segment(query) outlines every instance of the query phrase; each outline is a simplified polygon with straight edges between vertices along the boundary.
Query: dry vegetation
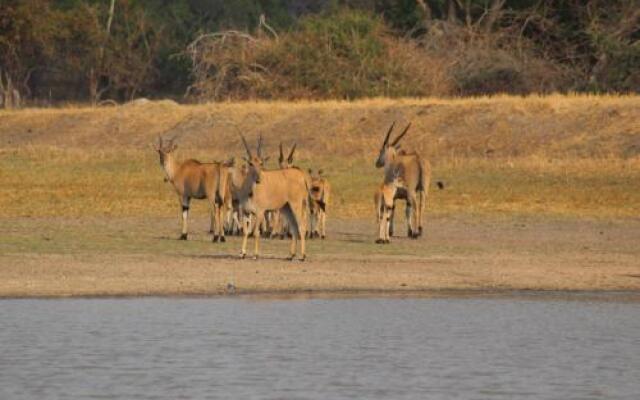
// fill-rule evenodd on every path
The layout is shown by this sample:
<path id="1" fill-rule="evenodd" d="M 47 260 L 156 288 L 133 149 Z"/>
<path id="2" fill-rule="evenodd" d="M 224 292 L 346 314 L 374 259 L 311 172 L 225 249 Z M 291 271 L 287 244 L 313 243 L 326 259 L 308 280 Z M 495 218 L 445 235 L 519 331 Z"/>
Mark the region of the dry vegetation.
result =
<path id="1" fill-rule="evenodd" d="M 425 99 L 302 102 L 212 103 L 203 105 L 181 106 L 169 101 L 107 108 L 34 109 L 0 113 L 0 216 L 95 216 L 175 215 L 176 205 L 171 187 L 163 183 L 157 157 L 149 146 L 159 134 L 177 135 L 182 156 L 210 160 L 242 155 L 238 132 L 253 138 L 262 132 L 274 157 L 279 140 L 298 143 L 300 165 L 325 168 L 335 187 L 335 211 L 339 216 L 364 217 L 372 216 L 371 193 L 380 176 L 372 162 L 383 134 L 392 120 L 414 122 L 404 147 L 420 151 L 434 162 L 434 179 L 446 182 L 447 191 L 433 190 L 428 214 L 472 213 L 517 213 L 599 217 L 632 217 L 640 215 L 640 96 L 590 96 L 506 97 L 449 100 Z"/>

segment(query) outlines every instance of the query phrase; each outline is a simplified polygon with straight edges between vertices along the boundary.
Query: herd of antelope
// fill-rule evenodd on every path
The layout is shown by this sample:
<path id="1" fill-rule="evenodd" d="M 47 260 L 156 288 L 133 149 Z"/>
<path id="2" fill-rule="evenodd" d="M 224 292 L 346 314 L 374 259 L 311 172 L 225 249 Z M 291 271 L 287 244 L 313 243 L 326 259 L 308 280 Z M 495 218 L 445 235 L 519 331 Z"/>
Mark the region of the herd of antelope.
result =
<path id="1" fill-rule="evenodd" d="M 268 158 L 262 154 L 263 147 L 262 136 L 258 139 L 255 155 L 251 150 L 244 136 L 240 135 L 246 153 L 243 163 L 237 163 L 234 158 L 224 162 L 202 162 L 192 159 L 180 162 L 175 159 L 176 144 L 173 139 L 165 140 L 160 136 L 154 148 L 159 155 L 160 164 L 165 174 L 165 181 L 170 182 L 178 195 L 182 210 L 182 230 L 180 239 L 186 240 L 188 233 L 188 218 L 191 199 L 206 199 L 210 207 L 210 232 L 213 236 L 213 242 L 225 241 L 225 234 L 243 234 L 241 257 L 246 258 L 248 237 L 254 236 L 254 258 L 258 259 L 260 237 L 291 237 L 289 260 L 294 260 L 300 241 L 300 260 L 306 260 L 305 239 L 317 237 L 324 239 L 326 235 L 326 213 L 331 199 L 331 186 L 321 169 L 304 171 L 294 165 L 295 143 L 286 157 L 281 142 L 279 149 L 279 169 L 268 169 L 264 167 Z M 389 243 L 389 239 L 393 234 L 393 224 L 395 200 L 406 201 L 406 217 L 409 237 L 415 239 L 423 234 L 422 220 L 431 176 L 431 168 L 429 162 L 421 158 L 419 154 L 401 149 L 399 142 L 406 135 L 411 123 L 391 141 L 391 135 L 395 125 L 395 121 L 386 134 L 375 163 L 376 168 L 383 168 L 383 179 L 374 196 L 379 231 L 376 243 Z"/>

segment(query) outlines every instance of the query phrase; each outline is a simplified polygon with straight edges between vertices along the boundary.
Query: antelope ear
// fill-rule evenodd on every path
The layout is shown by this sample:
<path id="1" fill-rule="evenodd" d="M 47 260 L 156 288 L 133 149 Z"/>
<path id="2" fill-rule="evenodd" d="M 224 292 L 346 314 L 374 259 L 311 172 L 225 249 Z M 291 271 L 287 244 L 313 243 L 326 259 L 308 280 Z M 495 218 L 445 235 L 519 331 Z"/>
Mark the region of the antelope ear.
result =
<path id="1" fill-rule="evenodd" d="M 319 169 L 318 172 L 319 177 L 321 174 L 322 176 L 324 172 L 323 169 Z"/>
<path id="2" fill-rule="evenodd" d="M 308 168 L 308 173 L 311 175 L 313 172 L 311 168 Z"/>

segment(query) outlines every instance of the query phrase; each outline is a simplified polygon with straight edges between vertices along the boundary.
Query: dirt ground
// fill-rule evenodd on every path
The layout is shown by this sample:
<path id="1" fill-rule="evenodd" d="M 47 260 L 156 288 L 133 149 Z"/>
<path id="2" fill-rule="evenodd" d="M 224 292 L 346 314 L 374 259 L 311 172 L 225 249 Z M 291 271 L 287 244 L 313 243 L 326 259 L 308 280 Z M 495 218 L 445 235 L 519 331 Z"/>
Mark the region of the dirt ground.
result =
<path id="1" fill-rule="evenodd" d="M 331 221 L 328 238 L 324 241 L 314 240 L 308 245 L 308 261 L 286 262 L 288 241 L 263 240 L 263 254 L 259 261 L 239 259 L 240 238 L 230 237 L 225 245 L 211 243 L 205 216 L 199 216 L 191 226 L 191 236 L 187 242 L 177 240 L 179 225 L 177 218 L 131 219 L 86 218 L 82 219 L 42 218 L 0 219 L 0 297 L 135 296 L 158 295 L 220 295 L 262 293 L 278 294 L 297 293 L 420 293 L 446 291 L 566 290 L 573 291 L 635 291 L 640 289 L 640 219 L 630 219 L 613 221 L 539 218 L 444 216 L 429 220 L 426 236 L 416 241 L 397 236 L 390 245 L 375 245 L 375 228 L 372 221 L 352 220 Z M 395 230 L 403 234 L 404 228 L 402 221 Z"/>

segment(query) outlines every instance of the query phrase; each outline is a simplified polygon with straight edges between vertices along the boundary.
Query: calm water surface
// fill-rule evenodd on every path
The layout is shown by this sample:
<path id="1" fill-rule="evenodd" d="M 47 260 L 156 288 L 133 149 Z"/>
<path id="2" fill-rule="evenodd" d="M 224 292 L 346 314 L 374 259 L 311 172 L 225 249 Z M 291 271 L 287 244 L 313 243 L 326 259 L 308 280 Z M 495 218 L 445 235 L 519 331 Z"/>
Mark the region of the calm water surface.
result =
<path id="1" fill-rule="evenodd" d="M 148 298 L 144 299 L 0 300 L 0 399 L 217 399 L 523 399 L 640 399 L 640 302 L 620 299 L 540 298 L 530 296 L 506 298 L 342 299 L 289 300 Z"/>

